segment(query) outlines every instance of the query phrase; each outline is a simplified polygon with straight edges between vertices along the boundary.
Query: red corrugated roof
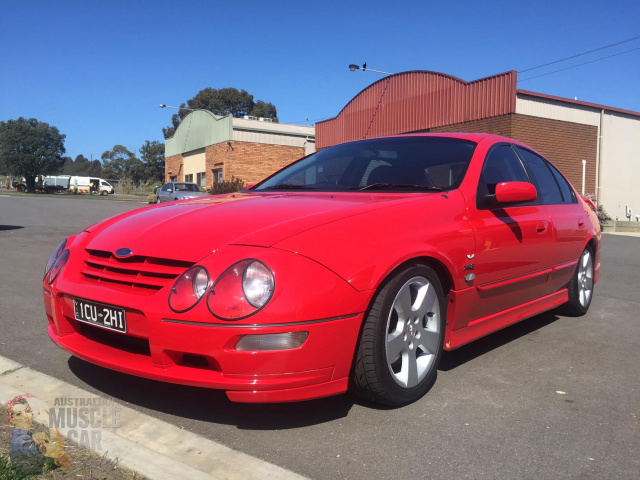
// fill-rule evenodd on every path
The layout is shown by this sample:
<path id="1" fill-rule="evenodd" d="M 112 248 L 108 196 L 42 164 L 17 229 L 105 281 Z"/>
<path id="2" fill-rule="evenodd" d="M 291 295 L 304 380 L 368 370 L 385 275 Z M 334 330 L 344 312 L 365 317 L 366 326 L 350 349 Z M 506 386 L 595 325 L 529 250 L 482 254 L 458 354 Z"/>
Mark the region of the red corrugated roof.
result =
<path id="1" fill-rule="evenodd" d="M 316 148 L 322 148 L 357 139 L 404 133 L 512 113 L 515 113 L 517 72 L 511 71 L 469 82 L 437 72 L 423 71 L 410 71 L 388 76 L 372 84 L 363 90 L 350 101 L 335 118 L 316 123 Z"/>

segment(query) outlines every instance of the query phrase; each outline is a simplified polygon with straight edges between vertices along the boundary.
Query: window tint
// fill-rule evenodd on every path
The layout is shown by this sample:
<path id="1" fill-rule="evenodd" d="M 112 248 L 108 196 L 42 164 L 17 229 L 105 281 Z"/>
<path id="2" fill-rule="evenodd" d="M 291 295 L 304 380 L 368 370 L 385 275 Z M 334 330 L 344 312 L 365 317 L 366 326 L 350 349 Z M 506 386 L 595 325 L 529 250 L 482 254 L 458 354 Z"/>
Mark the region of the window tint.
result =
<path id="1" fill-rule="evenodd" d="M 527 165 L 527 169 L 535 180 L 539 191 L 539 195 L 545 204 L 556 204 L 563 203 L 563 198 L 555 178 L 548 166 L 546 161 L 541 157 L 527 150 L 517 148 Z"/>
<path id="2" fill-rule="evenodd" d="M 492 200 L 486 196 L 495 195 L 495 188 L 498 183 L 515 181 L 522 182 L 530 182 L 520 160 L 509 145 L 499 145 L 490 151 L 485 161 L 478 187 L 477 203 L 479 208 L 489 208 L 492 204 Z"/>
<path id="3" fill-rule="evenodd" d="M 565 203 L 575 203 L 577 200 L 574 191 L 571 187 L 569 183 L 555 167 L 551 163 L 547 162 L 548 167 L 550 168 L 561 190 L 563 198 Z"/>

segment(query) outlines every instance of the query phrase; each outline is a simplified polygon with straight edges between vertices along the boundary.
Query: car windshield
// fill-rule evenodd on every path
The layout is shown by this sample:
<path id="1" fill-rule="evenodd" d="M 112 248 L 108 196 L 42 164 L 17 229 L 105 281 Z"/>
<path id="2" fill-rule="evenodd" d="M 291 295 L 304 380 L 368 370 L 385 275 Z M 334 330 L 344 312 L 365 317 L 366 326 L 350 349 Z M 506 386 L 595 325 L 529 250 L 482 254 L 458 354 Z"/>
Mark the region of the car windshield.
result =
<path id="1" fill-rule="evenodd" d="M 176 183 L 175 186 L 175 191 L 201 192 L 203 192 L 201 188 L 195 184 L 189 183 Z"/>
<path id="2" fill-rule="evenodd" d="M 343 144 L 325 149 L 302 159 L 278 172 L 255 187 L 256 191 L 289 190 L 357 191 L 385 190 L 390 191 L 430 191 L 449 190 L 458 186 L 461 182 L 476 146 L 475 142 L 457 138 L 420 136 L 408 136 L 365 140 Z"/>

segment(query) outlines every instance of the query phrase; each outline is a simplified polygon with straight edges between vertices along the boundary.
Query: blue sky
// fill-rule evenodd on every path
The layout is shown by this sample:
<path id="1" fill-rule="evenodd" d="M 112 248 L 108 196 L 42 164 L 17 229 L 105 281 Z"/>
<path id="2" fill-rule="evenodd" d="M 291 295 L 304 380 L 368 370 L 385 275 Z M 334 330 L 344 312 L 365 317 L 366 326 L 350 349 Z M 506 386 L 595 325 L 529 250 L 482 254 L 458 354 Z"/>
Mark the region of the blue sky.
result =
<path id="1" fill-rule="evenodd" d="M 640 2 L 636 0 L 584 1 L 374 1 L 134 1 L 4 1 L 0 5 L 0 120 L 34 117 L 57 127 L 66 137 L 67 155 L 98 158 L 117 143 L 137 151 L 146 139 L 163 141 L 162 128 L 168 125 L 175 110 L 157 108 L 159 104 L 180 105 L 205 87 L 245 89 L 259 99 L 275 104 L 281 122 L 303 124 L 308 117 L 311 123 L 335 116 L 353 96 L 382 76 L 371 72 L 349 72 L 347 65 L 354 63 L 393 73 L 411 70 L 429 70 L 445 73 L 469 81 L 514 69 L 522 70 L 640 35 Z M 640 39 L 612 48 L 519 75 L 518 88 L 632 110 L 640 110 L 640 50 L 526 81 L 534 76 L 640 47 Z"/>

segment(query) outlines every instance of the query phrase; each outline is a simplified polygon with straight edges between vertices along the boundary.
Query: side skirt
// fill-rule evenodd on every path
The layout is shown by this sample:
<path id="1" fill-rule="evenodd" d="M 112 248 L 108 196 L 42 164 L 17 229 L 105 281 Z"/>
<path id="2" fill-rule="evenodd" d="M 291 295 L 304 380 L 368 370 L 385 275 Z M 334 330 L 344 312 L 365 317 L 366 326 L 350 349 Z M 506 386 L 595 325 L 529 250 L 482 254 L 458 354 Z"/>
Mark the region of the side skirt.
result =
<path id="1" fill-rule="evenodd" d="M 472 341 L 480 338 L 508 326 L 559 306 L 568 301 L 568 292 L 566 288 L 546 296 L 509 309 L 504 311 L 471 321 L 468 326 L 455 330 L 446 329 L 444 350 L 452 350 Z"/>

